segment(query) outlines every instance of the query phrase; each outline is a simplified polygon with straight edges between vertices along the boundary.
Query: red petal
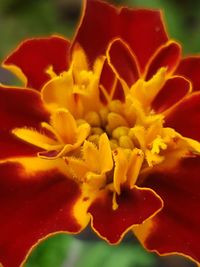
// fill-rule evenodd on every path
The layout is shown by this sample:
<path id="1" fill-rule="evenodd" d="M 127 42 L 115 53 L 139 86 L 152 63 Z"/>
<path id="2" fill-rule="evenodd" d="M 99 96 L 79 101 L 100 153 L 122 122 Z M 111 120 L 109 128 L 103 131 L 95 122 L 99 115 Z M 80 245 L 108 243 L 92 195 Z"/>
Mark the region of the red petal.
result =
<path id="1" fill-rule="evenodd" d="M 0 86 L 0 112 L 1 130 L 7 131 L 16 127 L 22 127 L 26 126 L 29 127 L 38 128 L 42 121 L 48 121 L 49 115 L 47 111 L 44 107 L 39 93 L 33 90 L 29 89 L 16 88 L 12 88 Z"/>
<path id="2" fill-rule="evenodd" d="M 21 164 L 13 162 L 0 163 L 0 212 L 1 216 L 0 225 L 0 261 L 4 267 L 19 267 L 22 262 L 33 245 L 34 245 L 41 239 L 48 235 L 59 231 L 76 232 L 80 231 L 81 227 L 73 215 L 73 208 L 80 195 L 80 191 L 78 186 L 74 181 L 69 179 L 56 168 L 52 168 L 48 170 L 40 170 L 39 164 L 36 171 L 32 171 L 24 168 Z M 34 159 L 32 164 L 35 164 Z"/>
<path id="3" fill-rule="evenodd" d="M 146 179 L 144 186 L 149 187 L 156 191 L 162 198 L 164 202 L 164 207 L 160 213 L 159 213 L 148 223 L 150 227 L 149 230 L 146 223 L 140 226 L 140 233 L 138 236 L 144 244 L 147 249 L 156 251 L 162 254 L 171 253 L 176 253 L 176 252 L 187 255 L 200 262 L 200 246 L 199 242 L 200 230 L 200 212 L 199 214 L 200 206 L 200 157 L 188 158 L 181 161 L 179 165 L 170 170 L 158 171 L 149 175 Z"/>
<path id="4" fill-rule="evenodd" d="M 1 123 L 0 134 L 0 157 L 1 159 L 9 157 L 22 156 L 35 155 L 38 151 L 38 149 L 18 139 L 11 134 L 11 130 L 17 127 L 31 127 L 37 129 L 39 129 L 42 121 L 49 121 L 49 114 L 45 109 L 42 103 L 39 93 L 35 91 L 30 89 L 14 88 L 4 87 L 0 86 L 0 119 Z"/>
<path id="5" fill-rule="evenodd" d="M 122 78 L 127 84 L 130 87 L 138 80 L 139 76 L 139 71 L 137 62 L 135 57 L 128 46 L 120 39 L 114 39 L 116 40 L 112 41 L 110 45 L 108 50 L 108 54 L 109 62 L 114 70 L 120 78 Z"/>
<path id="6" fill-rule="evenodd" d="M 106 60 L 105 59 L 101 74 L 100 79 L 100 98 L 102 102 L 102 103 L 106 104 L 108 101 L 108 97 L 109 99 L 109 100 L 116 99 L 123 101 L 124 101 L 125 97 L 124 94 L 124 90 L 120 80 L 119 80 L 114 72 L 111 67 L 110 63 Z"/>
<path id="7" fill-rule="evenodd" d="M 178 132 L 184 136 L 187 137 L 200 141 L 200 93 L 195 93 L 197 94 L 193 94 L 182 101 L 174 108 L 172 110 L 166 117 L 165 120 L 165 126 L 173 128 Z"/>
<path id="8" fill-rule="evenodd" d="M 106 48 L 111 40 L 116 37 L 119 37 L 128 43 L 137 57 L 141 67 L 143 69 L 148 60 L 160 45 L 166 42 L 168 38 L 167 38 L 163 24 L 160 12 L 151 10 L 133 10 L 125 8 L 118 9 L 102 1 L 92 0 L 88 0 L 82 20 L 75 38 L 74 42 L 78 42 L 82 46 L 89 58 L 89 60 L 93 62 L 98 55 L 105 53 Z"/>
<path id="9" fill-rule="evenodd" d="M 121 102 L 125 101 L 125 97 L 123 87 L 120 81 L 118 79 L 116 85 L 115 90 L 113 95 L 113 99 L 116 99 L 121 101 Z"/>
<path id="10" fill-rule="evenodd" d="M 24 142 L 16 137 L 12 134 L 8 132 L 2 131 L 0 131 L 0 160 L 8 158 L 16 157 L 35 156 L 36 156 L 39 151 L 41 151 L 41 149 L 34 146 L 30 144 Z"/>
<path id="11" fill-rule="evenodd" d="M 112 201 L 113 193 L 106 191 L 98 198 L 93 202 L 88 211 L 92 214 L 92 225 L 97 234 L 104 238 L 110 243 L 115 243 L 119 242 L 127 231 L 135 224 L 140 224 L 149 217 L 152 216 L 162 208 L 162 202 L 160 198 L 152 191 L 148 189 L 143 189 L 134 187 L 135 188 L 131 190 L 127 189 L 123 190 L 120 196 L 117 197 L 118 208 L 115 210 L 112 209 Z"/>
<path id="12" fill-rule="evenodd" d="M 157 72 L 159 68 L 163 67 L 167 67 L 167 71 L 168 73 L 172 73 L 176 68 L 180 60 L 181 56 L 181 47 L 178 43 L 171 41 L 159 48 L 150 60 L 150 61 L 148 64 L 149 66 L 147 70 L 146 79 L 148 80 Z"/>
<path id="13" fill-rule="evenodd" d="M 184 78 L 180 76 L 173 76 L 172 78 L 168 79 L 163 87 L 158 94 L 154 100 L 152 104 L 152 108 L 157 112 L 162 112 L 167 109 L 169 108 L 178 102 L 182 99 L 190 92 L 191 88 L 191 83 L 187 80 Z"/>
<path id="14" fill-rule="evenodd" d="M 187 57 L 189 58 L 182 59 L 176 71 L 177 74 L 185 77 L 191 81 L 193 85 L 193 90 L 196 91 L 200 90 L 200 57 Z"/>
<path id="15" fill-rule="evenodd" d="M 107 58 L 104 62 L 100 78 L 100 85 L 102 85 L 104 89 L 105 89 L 109 96 L 111 94 L 113 86 L 114 86 L 115 80 L 116 79 L 115 75 L 113 71 L 108 63 Z M 100 91 L 100 97 L 102 102 L 105 103 L 107 102 L 105 97 L 102 91 Z M 100 88 L 101 90 L 101 87 Z"/>
<path id="16" fill-rule="evenodd" d="M 70 43 L 65 39 L 57 36 L 52 36 L 54 37 L 45 38 L 31 39 L 24 42 L 4 61 L 4 65 L 8 66 L 8 67 L 13 65 L 18 67 L 23 73 L 27 78 L 27 86 L 32 88 L 39 89 L 44 85 L 44 83 L 48 81 L 50 77 L 46 72 L 47 68 L 51 66 L 53 67 L 53 71 L 57 74 L 59 74 L 67 69 L 68 65 L 68 55 L 69 47 Z"/>

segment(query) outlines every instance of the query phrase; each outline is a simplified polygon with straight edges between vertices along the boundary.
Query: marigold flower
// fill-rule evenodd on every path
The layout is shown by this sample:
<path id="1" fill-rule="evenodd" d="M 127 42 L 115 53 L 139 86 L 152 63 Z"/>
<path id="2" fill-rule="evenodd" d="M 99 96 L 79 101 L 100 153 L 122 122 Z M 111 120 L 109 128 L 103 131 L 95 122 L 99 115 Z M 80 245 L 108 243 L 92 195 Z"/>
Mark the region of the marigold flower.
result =
<path id="1" fill-rule="evenodd" d="M 200 222 L 199 210 L 200 206 L 200 92 L 200 57 L 181 58 L 181 45 L 167 36 L 160 11 L 122 8 L 118 9 L 104 2 L 96 0 L 87 0 L 85 4 L 82 20 L 72 42 L 58 36 L 26 40 L 4 61 L 3 66 L 16 74 L 25 84 L 21 87 L 0 86 L 0 142 L 1 146 L 0 155 L 0 261 L 4 267 L 20 267 L 32 249 L 40 240 L 58 232 L 79 233 L 91 222 L 91 226 L 98 236 L 112 244 L 118 244 L 128 231 L 132 231 L 142 243 L 145 248 L 163 255 L 174 253 L 184 255 L 195 261 L 200 262 L 199 228 Z"/>

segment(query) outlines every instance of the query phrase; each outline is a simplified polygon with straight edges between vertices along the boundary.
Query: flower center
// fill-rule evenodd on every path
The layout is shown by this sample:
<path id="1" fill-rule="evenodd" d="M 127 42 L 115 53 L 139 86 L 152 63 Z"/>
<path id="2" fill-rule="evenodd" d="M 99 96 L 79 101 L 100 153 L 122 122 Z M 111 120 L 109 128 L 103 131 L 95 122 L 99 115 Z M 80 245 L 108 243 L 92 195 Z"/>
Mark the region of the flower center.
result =
<path id="1" fill-rule="evenodd" d="M 72 179 L 76 179 L 78 183 L 87 184 L 94 191 L 105 187 L 114 192 L 113 197 L 113 207 L 116 208 L 117 204 L 115 200 L 116 194 L 120 194 L 121 187 L 126 186 L 133 188 L 138 182 L 138 178 L 142 172 L 157 165 L 170 161 L 172 155 L 186 154 L 190 151 L 200 153 L 200 144 L 193 140 L 182 136 L 173 129 L 164 127 L 164 115 L 155 113 L 151 108 L 151 103 L 166 81 L 166 68 L 161 68 L 148 82 L 141 78 L 128 89 L 127 84 L 115 75 L 121 85 L 120 89 L 115 81 L 110 94 L 100 83 L 100 77 L 105 58 L 98 58 L 96 61 L 92 70 L 88 67 L 87 59 L 84 52 L 80 47 L 76 47 L 73 54 L 71 66 L 68 71 L 55 78 L 53 74 L 51 79 L 42 90 L 42 99 L 52 115 L 50 121 L 42 123 L 42 127 L 46 134 L 32 129 L 23 128 L 13 130 L 13 133 L 23 140 L 41 148 L 41 151 L 38 156 L 45 159 L 52 159 L 62 158 L 66 163 L 66 167 L 71 175 Z M 113 97 L 116 95 L 123 95 L 123 97 Z M 102 94 L 106 101 L 102 101 Z M 117 89 L 122 91 L 116 93 Z M 48 73 L 52 73 L 49 69 Z"/>
<path id="2" fill-rule="evenodd" d="M 139 102 L 134 99 L 129 95 L 128 95 L 124 103 L 119 100 L 113 100 L 105 107 L 104 107 L 97 112 L 92 111 L 87 113 L 81 121 L 76 121 L 79 123 L 88 123 L 91 127 L 90 133 L 87 140 L 98 146 L 100 136 L 105 132 L 108 136 L 111 149 L 114 150 L 120 148 L 130 152 L 134 149 L 145 155 L 145 158 L 149 166 L 152 166 L 159 163 L 164 160 L 162 152 L 167 149 L 169 142 L 167 139 L 167 134 L 166 129 L 163 128 L 164 119 L 162 115 L 150 114 L 146 115 Z"/>

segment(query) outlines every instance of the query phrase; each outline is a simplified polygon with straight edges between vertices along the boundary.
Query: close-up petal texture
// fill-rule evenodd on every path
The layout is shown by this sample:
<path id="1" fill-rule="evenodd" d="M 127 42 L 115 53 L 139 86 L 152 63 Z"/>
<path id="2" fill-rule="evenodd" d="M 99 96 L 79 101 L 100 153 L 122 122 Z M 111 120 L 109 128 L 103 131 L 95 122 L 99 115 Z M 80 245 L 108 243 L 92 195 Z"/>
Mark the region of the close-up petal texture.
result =
<path id="1" fill-rule="evenodd" d="M 110 244 L 119 244 L 127 233 L 135 235 L 145 248 L 160 255 L 179 254 L 195 262 L 200 263 L 199 227 L 200 221 L 200 95 L 200 60 L 198 56 L 182 57 L 182 47 L 177 41 L 170 39 L 166 32 L 162 13 L 157 10 L 117 7 L 100 0 L 85 0 L 83 4 L 83 12 L 80 23 L 71 41 L 63 37 L 53 36 L 25 40 L 3 61 L 2 66 L 16 75 L 24 83 L 20 86 L 0 86 L 0 262 L 5 267 L 22 267 L 34 247 L 46 238 L 60 232 L 77 235 L 89 225 L 96 235 Z"/>
<path id="2" fill-rule="evenodd" d="M 70 233 L 75 233 L 81 230 L 81 226 L 73 214 L 73 206 L 79 197 L 81 193 L 79 188 L 75 182 L 68 178 L 56 166 L 45 166 L 37 159 L 32 158 L 20 160 L 22 162 L 8 161 L 0 164 L 0 204 L 1 221 L 0 236 L 0 255 L 1 261 L 4 266 L 13 267 L 19 266 L 29 252 L 30 248 L 34 245 L 41 239 L 54 232 L 64 231 Z M 30 169 L 25 165 L 30 165 L 30 160 L 36 169 Z"/>
<path id="3" fill-rule="evenodd" d="M 199 178 L 200 160 L 199 156 L 194 158 L 187 158 L 182 160 L 179 165 L 169 169 L 164 169 L 156 171 L 153 173 L 148 175 L 145 179 L 144 185 L 153 189 L 161 196 L 165 204 L 163 210 L 155 217 L 151 220 L 136 228 L 136 234 L 141 241 L 144 242 L 144 245 L 147 249 L 159 252 L 161 254 L 173 253 L 175 251 L 189 256 L 199 262 L 200 258 L 199 238 L 200 232 L 199 226 L 200 220 L 200 216 L 198 212 L 200 199 L 199 186 L 200 181 Z"/>
<path id="4" fill-rule="evenodd" d="M 69 41 L 61 37 L 55 36 L 51 36 L 53 37 L 45 38 L 31 39 L 23 42 L 11 55 L 7 57 L 3 64 L 8 69 L 14 72 L 27 86 L 35 89 L 40 90 L 43 84 L 48 81 L 51 76 L 48 73 L 48 69 L 51 70 L 57 74 L 59 74 L 65 70 L 68 66 L 69 47 L 70 45 Z"/>

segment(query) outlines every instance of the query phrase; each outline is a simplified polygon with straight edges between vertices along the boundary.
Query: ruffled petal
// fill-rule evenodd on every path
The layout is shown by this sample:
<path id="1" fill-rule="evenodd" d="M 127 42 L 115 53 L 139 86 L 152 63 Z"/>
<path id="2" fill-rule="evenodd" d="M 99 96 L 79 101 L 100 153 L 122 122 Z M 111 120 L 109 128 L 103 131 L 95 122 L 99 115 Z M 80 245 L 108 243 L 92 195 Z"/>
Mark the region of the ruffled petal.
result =
<path id="1" fill-rule="evenodd" d="M 139 77 L 139 68 L 135 56 L 131 51 L 131 50 L 127 44 L 120 39 L 114 39 L 110 44 L 107 53 L 107 57 L 111 66 L 118 77 L 124 80 L 130 88 L 138 79 Z"/>
<path id="2" fill-rule="evenodd" d="M 123 237 L 126 232 L 130 230 L 133 225 L 141 223 L 149 217 L 152 216 L 159 211 L 162 207 L 162 201 L 152 190 L 135 187 L 132 189 L 124 189 L 119 196 L 116 196 L 117 209 L 113 209 L 113 193 L 109 191 L 104 191 L 99 197 L 95 199 L 91 205 L 88 210 L 92 217 L 92 226 L 94 230 L 98 235 L 106 240 L 110 243 L 114 244 L 119 242 Z"/>
<path id="3" fill-rule="evenodd" d="M 68 68 L 68 55 L 70 45 L 69 41 L 61 37 L 55 36 L 48 38 L 30 39 L 24 42 L 4 61 L 3 66 L 15 73 L 27 86 L 38 90 L 52 77 L 47 73 L 49 68 L 51 71 L 57 75 L 64 71 Z"/>
<path id="4" fill-rule="evenodd" d="M 170 112 L 165 118 L 165 125 L 166 127 L 170 127 L 174 129 L 179 133 L 186 137 L 187 137 L 200 141 L 200 130 L 199 132 L 200 126 L 200 93 L 196 93 L 189 96 L 182 101 L 170 111 Z"/>
<path id="5" fill-rule="evenodd" d="M 197 91 L 200 90 L 200 77 L 199 73 L 200 65 L 200 57 L 196 56 L 198 57 L 189 57 L 182 59 L 176 71 L 176 74 L 181 75 L 185 77 L 191 81 L 193 86 L 193 91 Z"/>
<path id="6" fill-rule="evenodd" d="M 64 170 L 64 162 L 60 161 L 47 161 L 36 158 L 24 158 L 18 161 L 8 161 L 0 164 L 0 212 L 1 216 L 0 225 L 0 261 L 4 267 L 19 267 L 33 246 L 48 235 L 56 232 L 65 231 L 71 233 L 78 233 L 83 227 L 82 223 L 75 218 L 74 209 L 75 203 L 79 200 L 81 193 L 79 186 L 72 180 L 70 180 Z"/>
<path id="7" fill-rule="evenodd" d="M 83 17 L 74 40 L 74 43 L 78 42 L 83 48 L 88 56 L 90 61 L 93 62 L 97 56 L 104 53 L 109 42 L 115 37 L 119 37 L 126 41 L 132 49 L 139 61 L 142 70 L 144 68 L 145 64 L 158 47 L 168 40 L 163 24 L 160 12 L 158 11 L 137 9 L 139 10 L 133 10 L 125 8 L 118 9 L 104 2 L 96 0 L 88 0 L 85 7 Z"/>
<path id="8" fill-rule="evenodd" d="M 167 80 L 165 84 L 159 92 L 155 98 L 151 105 L 153 109 L 154 110 L 159 113 L 164 111 L 171 107 L 177 103 L 184 98 L 187 94 L 191 92 L 192 87 L 191 82 L 180 76 L 173 76 L 173 77 Z"/>
<path id="9" fill-rule="evenodd" d="M 147 69 L 146 78 L 148 80 L 152 78 L 161 67 L 166 67 L 167 69 L 167 73 L 172 73 L 176 68 L 179 63 L 181 56 L 181 45 L 174 41 L 169 41 L 164 45 L 159 48 L 152 57 L 147 65 Z"/>
<path id="10" fill-rule="evenodd" d="M 199 190 L 200 186 L 200 157 L 195 157 L 191 158 L 186 158 L 179 162 L 179 164 L 170 169 L 162 169 L 150 174 L 147 176 L 143 185 L 152 188 L 159 195 L 160 195 L 164 202 L 164 208 L 153 218 L 141 225 L 135 228 L 135 232 L 139 239 L 144 245 L 149 250 L 158 252 L 159 254 L 178 253 L 188 256 L 199 262 L 200 262 L 200 247 L 199 243 L 200 229 L 199 227 L 200 223 L 200 194 Z"/>

